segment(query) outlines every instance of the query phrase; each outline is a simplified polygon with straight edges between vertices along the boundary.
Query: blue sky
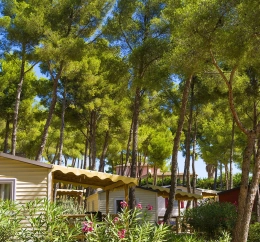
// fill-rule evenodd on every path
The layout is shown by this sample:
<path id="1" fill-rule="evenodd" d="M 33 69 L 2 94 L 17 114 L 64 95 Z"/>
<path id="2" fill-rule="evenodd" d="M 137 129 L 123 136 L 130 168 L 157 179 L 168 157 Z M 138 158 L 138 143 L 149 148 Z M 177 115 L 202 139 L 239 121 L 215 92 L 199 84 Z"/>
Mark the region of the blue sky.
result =
<path id="1" fill-rule="evenodd" d="M 206 166 L 205 162 L 201 159 L 198 159 L 195 163 L 195 167 L 198 178 L 207 178 Z M 179 152 L 178 157 L 178 162 L 179 172 L 183 172 L 184 163 L 185 161 L 185 157 L 183 157 L 181 152 Z M 233 174 L 242 172 L 233 164 Z M 191 170 L 192 172 L 192 168 L 191 166 Z M 223 171 L 224 173 L 224 168 Z"/>

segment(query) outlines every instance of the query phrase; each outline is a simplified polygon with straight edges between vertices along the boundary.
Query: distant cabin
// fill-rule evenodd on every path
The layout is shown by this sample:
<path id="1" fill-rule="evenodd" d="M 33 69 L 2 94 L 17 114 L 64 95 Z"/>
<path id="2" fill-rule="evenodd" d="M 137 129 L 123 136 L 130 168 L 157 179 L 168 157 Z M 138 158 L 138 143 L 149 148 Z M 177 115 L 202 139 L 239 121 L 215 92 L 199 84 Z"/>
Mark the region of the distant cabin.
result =
<path id="1" fill-rule="evenodd" d="M 158 222 L 158 217 L 163 217 L 165 213 L 168 202 L 168 198 L 166 197 L 159 196 L 157 191 L 149 189 L 142 187 L 136 187 L 135 192 L 136 200 L 136 204 L 141 203 L 143 209 L 146 209 L 146 206 L 150 205 L 153 206 L 153 210 L 149 211 L 150 215 L 151 215 L 150 220 L 152 222 Z M 102 214 L 106 212 L 106 195 L 105 191 L 101 190 L 96 193 L 89 196 L 86 201 L 87 207 L 87 212 L 96 212 L 100 211 Z M 119 188 L 110 191 L 109 196 L 109 214 L 118 214 L 121 210 L 120 202 L 124 200 L 124 190 Z M 177 217 L 179 213 L 178 208 L 178 202 L 177 199 L 174 203 L 174 208 L 172 213 L 172 217 Z M 180 212 L 182 213 L 185 209 L 187 203 L 188 202 L 184 200 L 180 202 Z"/>

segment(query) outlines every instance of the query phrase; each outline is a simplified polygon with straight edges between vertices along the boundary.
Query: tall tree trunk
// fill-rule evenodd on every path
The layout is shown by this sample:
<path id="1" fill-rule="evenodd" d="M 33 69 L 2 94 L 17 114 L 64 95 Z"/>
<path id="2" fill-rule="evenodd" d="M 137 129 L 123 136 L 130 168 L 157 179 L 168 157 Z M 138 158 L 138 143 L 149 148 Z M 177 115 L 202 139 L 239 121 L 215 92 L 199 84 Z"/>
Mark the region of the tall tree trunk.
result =
<path id="1" fill-rule="evenodd" d="M 184 163 L 184 167 L 182 179 L 182 186 L 185 186 L 186 185 L 187 169 L 187 154 L 186 152 Z M 187 148 L 187 141 L 188 143 L 187 136 L 187 131 L 184 131 L 185 139 L 184 143 L 185 145 L 185 151 Z"/>
<path id="2" fill-rule="evenodd" d="M 256 222 L 260 223 L 260 201 L 259 186 L 256 192 L 255 204 L 256 208 Z"/>
<path id="3" fill-rule="evenodd" d="M 124 154 L 122 149 L 120 157 L 120 165 L 118 171 L 118 173 L 116 174 L 121 175 L 125 175 L 123 173 L 124 159 Z"/>
<path id="4" fill-rule="evenodd" d="M 193 136 L 192 155 L 192 172 L 193 182 L 192 191 L 195 195 L 197 180 L 196 171 L 195 167 L 196 153 L 196 146 L 197 130 L 197 123 L 195 119 L 194 127 Z M 194 202 L 194 207 L 195 205 L 195 200 Z"/>
<path id="5" fill-rule="evenodd" d="M 219 66 L 212 51 L 211 50 L 211 55 L 213 64 L 219 73 L 222 78 L 225 82 L 228 89 L 228 100 L 230 109 L 233 117 L 236 123 L 238 128 L 247 136 L 247 144 L 246 148 L 244 152 L 242 166 L 242 175 L 238 205 L 238 215 L 235 226 L 233 232 L 232 242 L 246 242 L 247 240 L 252 209 L 252 205 L 254 201 L 256 193 L 256 189 L 259 184 L 259 164 L 260 156 L 259 151 L 260 145 L 260 141 L 258 138 L 258 151 L 256 157 L 255 163 L 253 169 L 253 175 L 251 184 L 249 189 L 249 178 L 250 164 L 251 158 L 254 153 L 255 143 L 255 139 L 259 137 L 260 131 L 260 124 L 255 122 L 256 120 L 254 114 L 254 122 L 252 130 L 247 129 L 243 124 L 239 118 L 235 108 L 233 93 L 233 86 L 232 86 L 235 74 L 238 68 L 238 65 L 235 65 L 230 74 L 228 78 L 223 72 Z M 252 81 L 256 82 L 259 80 L 250 77 Z"/>
<path id="6" fill-rule="evenodd" d="M 90 168 L 89 168 L 90 170 L 94 170 L 96 166 L 96 126 L 97 114 L 95 110 L 93 110 L 92 112 L 91 110 L 90 125 Z"/>
<path id="7" fill-rule="evenodd" d="M 133 124 L 134 114 L 132 117 L 132 121 L 131 123 L 129 135 L 128 140 L 126 154 L 126 159 L 124 167 L 122 165 L 121 175 L 125 175 L 126 168 L 127 168 L 130 163 L 129 161 L 130 153 L 131 143 L 133 135 Z"/>
<path id="8" fill-rule="evenodd" d="M 191 83 L 190 105 L 189 115 L 188 122 L 188 127 L 186 139 L 187 139 L 186 148 L 186 168 L 187 176 L 186 178 L 187 182 L 186 187 L 187 185 L 187 192 L 191 193 L 191 189 L 190 174 L 190 161 L 191 157 L 190 153 L 191 147 L 191 137 L 193 118 L 193 108 L 194 90 L 194 80 L 192 80 Z M 191 204 L 191 203 L 190 199 L 187 203 L 186 207 L 187 209 L 190 208 Z"/>
<path id="9" fill-rule="evenodd" d="M 56 145 L 55 154 L 54 153 L 53 157 L 51 161 L 51 164 L 55 164 L 56 160 L 56 159 L 58 156 L 59 144 L 59 140 Z M 48 153 L 49 155 L 48 149 L 46 149 L 47 151 L 46 150 L 47 156 L 48 157 L 49 157 L 52 155 L 49 156 Z"/>
<path id="10" fill-rule="evenodd" d="M 178 161 L 177 159 L 178 155 L 179 145 L 185 117 L 187 103 L 189 94 L 190 86 L 193 76 L 192 74 L 185 82 L 185 86 L 183 91 L 181 108 L 178 123 L 178 125 L 174 139 L 173 145 L 172 156 L 171 177 L 171 186 L 169 195 L 169 199 L 167 208 L 165 212 L 164 218 L 164 222 L 168 223 L 169 225 L 171 215 L 173 210 L 174 196 L 175 198 L 176 189 L 177 177 Z"/>
<path id="11" fill-rule="evenodd" d="M 229 189 L 232 189 L 233 187 L 233 164 L 234 148 L 234 143 L 235 127 L 235 121 L 233 117 L 232 122 L 232 129 L 231 140 L 230 155 L 230 166 L 229 181 Z"/>
<path id="12" fill-rule="evenodd" d="M 68 160 L 67 157 L 64 157 L 65 162 L 64 163 L 64 164 L 66 168 L 68 164 Z"/>
<path id="13" fill-rule="evenodd" d="M 62 163 L 63 147 L 64 136 L 65 122 L 65 118 L 66 102 L 66 89 L 65 85 L 67 84 L 64 84 L 63 98 L 62 103 L 61 121 L 60 134 L 59 144 L 58 159 L 58 165 L 61 165 Z"/>
<path id="14" fill-rule="evenodd" d="M 16 149 L 17 135 L 18 117 L 20 102 L 21 95 L 22 91 L 23 81 L 24 83 L 25 71 L 25 64 L 26 60 L 25 59 L 26 46 L 24 43 L 22 46 L 22 54 L 21 65 L 19 81 L 17 88 L 15 104 L 13 119 L 13 126 L 12 139 L 11 150 L 11 154 L 14 155 L 16 154 Z"/>
<path id="15" fill-rule="evenodd" d="M 222 169 L 223 165 L 221 161 L 220 162 L 220 190 L 224 189 L 223 188 L 223 173 Z"/>
<path id="16" fill-rule="evenodd" d="M 86 169 L 87 167 L 88 153 L 89 149 L 88 151 L 89 147 L 89 139 L 88 141 L 89 134 L 89 130 L 87 127 L 87 134 L 85 136 L 85 147 L 84 156 L 84 160 L 83 169 Z M 89 167 L 88 168 L 89 170 Z"/>
<path id="17" fill-rule="evenodd" d="M 192 191 L 194 194 L 196 189 L 197 183 L 197 178 L 195 166 L 196 156 L 196 151 L 197 135 L 197 123 L 195 120 L 194 126 L 192 142 Z"/>
<path id="18" fill-rule="evenodd" d="M 256 195 L 256 220 L 259 224 L 260 222 L 260 198 L 259 187 L 258 187 Z"/>
<path id="19" fill-rule="evenodd" d="M 191 139 L 190 135 L 191 129 L 190 119 L 189 117 L 188 125 L 188 129 L 186 133 L 186 140 L 185 144 L 186 154 L 185 162 L 186 178 L 186 184 L 187 192 L 191 192 L 190 175 L 190 145 Z M 186 209 L 189 209 L 191 205 L 191 203 L 189 200 L 186 205 Z"/>
<path id="20" fill-rule="evenodd" d="M 253 153 L 254 145 L 254 137 L 255 139 L 254 133 L 247 138 L 247 146 L 244 152 L 242 167 L 242 178 L 241 182 L 240 191 L 238 202 L 238 216 L 234 230 L 233 234 L 233 238 L 232 241 L 234 242 L 241 241 L 246 242 L 246 239 L 242 240 L 242 239 L 245 235 L 244 234 L 248 232 L 247 224 L 248 222 L 245 223 L 244 218 L 245 207 L 247 206 L 246 200 L 248 193 L 249 177 L 250 165 L 251 157 Z"/>
<path id="21" fill-rule="evenodd" d="M 6 119 L 5 132 L 4 147 L 3 152 L 6 153 L 8 152 L 8 140 L 10 128 L 10 124 L 9 115 L 8 113 Z"/>
<path id="22" fill-rule="evenodd" d="M 73 157 L 71 166 L 75 168 L 76 162 L 76 158 L 74 158 Z"/>
<path id="23" fill-rule="evenodd" d="M 242 242 L 246 242 L 247 240 L 252 210 L 255 199 L 256 194 L 259 186 L 259 178 L 260 172 L 259 174 L 260 162 L 260 140 L 258 140 L 258 147 L 257 154 L 254 166 L 252 180 L 250 185 L 248 184 L 248 178 L 247 181 L 244 179 L 248 177 L 250 166 L 250 159 L 253 153 L 254 146 L 255 140 L 255 135 L 248 135 L 248 144 L 243 161 L 242 170 L 242 183 L 240 187 L 240 191 L 238 205 L 238 216 L 233 235 L 232 242 L 240 241 Z M 249 171 L 243 175 L 244 171 Z"/>
<path id="24" fill-rule="evenodd" d="M 53 76 L 51 70 L 49 66 L 49 70 L 51 74 L 53 82 L 52 100 L 51 103 L 49 110 L 48 116 L 45 124 L 42 136 L 40 147 L 37 154 L 36 159 L 38 161 L 40 161 L 42 157 L 43 153 L 46 143 L 48 136 L 48 130 L 50 126 L 53 115 L 55 108 L 57 100 L 58 81 L 60 78 L 62 71 L 63 67 L 63 63 L 61 63 L 60 66 L 59 70 L 55 78 Z"/>
<path id="25" fill-rule="evenodd" d="M 64 82 L 63 98 L 62 102 L 61 119 L 60 135 L 58 149 L 58 160 L 57 164 L 60 165 L 62 164 L 63 146 L 64 135 L 65 123 L 65 119 L 66 101 L 66 89 L 65 85 L 66 85 Z M 56 201 L 56 193 L 57 189 L 62 185 L 60 183 L 56 183 L 55 198 Z"/>
<path id="26" fill-rule="evenodd" d="M 216 190 L 217 188 L 217 184 L 218 170 L 218 160 L 217 162 L 217 166 L 216 164 L 215 171 L 214 182 L 213 189 Z"/>
<path id="27" fill-rule="evenodd" d="M 154 170 L 153 179 L 153 185 L 157 185 L 157 168 L 158 167 L 154 166 Z"/>
<path id="28" fill-rule="evenodd" d="M 138 154 L 138 138 L 139 114 L 141 98 L 141 91 L 139 87 L 136 88 L 135 97 L 134 107 L 133 118 L 133 139 L 132 150 L 132 154 L 131 171 L 130 176 L 134 178 L 136 177 L 137 156 Z M 135 195 L 135 188 L 133 185 L 129 190 L 129 205 L 130 209 L 134 209 L 135 207 L 136 200 Z"/>
<path id="29" fill-rule="evenodd" d="M 100 172 L 104 172 L 105 162 L 105 157 L 108 149 L 109 143 L 109 130 L 107 130 L 105 136 L 104 144 L 103 147 L 101 156 L 100 161 L 99 170 Z"/>
<path id="30" fill-rule="evenodd" d="M 226 183 L 225 188 L 227 190 L 228 190 L 229 184 L 229 175 L 228 164 L 226 164 L 228 163 L 224 164 L 225 170 L 225 185 Z"/>

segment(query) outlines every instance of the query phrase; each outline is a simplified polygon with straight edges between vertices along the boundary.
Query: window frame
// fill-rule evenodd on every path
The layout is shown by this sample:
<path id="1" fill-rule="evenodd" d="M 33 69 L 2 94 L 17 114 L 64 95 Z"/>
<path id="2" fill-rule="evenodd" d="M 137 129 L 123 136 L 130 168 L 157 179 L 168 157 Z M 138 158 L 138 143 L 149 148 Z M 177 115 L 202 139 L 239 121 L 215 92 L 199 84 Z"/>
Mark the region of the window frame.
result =
<path id="1" fill-rule="evenodd" d="M 0 178 L 0 184 L 9 184 L 11 185 L 11 189 L 10 194 L 11 195 L 10 199 L 11 201 L 15 201 L 16 199 L 16 187 L 17 179 L 15 178 Z"/>

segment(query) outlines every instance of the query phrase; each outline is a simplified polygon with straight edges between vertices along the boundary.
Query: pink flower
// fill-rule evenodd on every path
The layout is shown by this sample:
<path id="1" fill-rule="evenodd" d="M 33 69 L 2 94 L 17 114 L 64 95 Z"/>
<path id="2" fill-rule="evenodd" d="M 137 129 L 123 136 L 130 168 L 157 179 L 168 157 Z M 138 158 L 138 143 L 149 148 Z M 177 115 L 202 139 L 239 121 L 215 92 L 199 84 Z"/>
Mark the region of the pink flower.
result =
<path id="1" fill-rule="evenodd" d="M 153 206 L 149 204 L 145 207 L 150 211 L 153 209 Z"/>
<path id="2" fill-rule="evenodd" d="M 142 207 L 141 203 L 140 203 L 136 205 L 137 210 L 138 209 L 142 209 Z"/>
<path id="3" fill-rule="evenodd" d="M 163 226 L 164 222 L 165 221 L 159 220 L 158 223 L 158 225 L 161 225 L 162 224 Z"/>
<path id="4" fill-rule="evenodd" d="M 83 222 L 83 226 L 82 231 L 87 233 L 88 232 L 93 232 L 94 231 L 93 224 L 92 222 Z"/>
<path id="5" fill-rule="evenodd" d="M 125 237 L 126 230 L 124 229 L 120 230 L 122 231 L 118 231 L 118 235 L 120 239 L 126 238 Z"/>
<path id="6" fill-rule="evenodd" d="M 128 205 L 126 201 L 121 201 L 120 204 L 122 208 L 124 208 L 128 207 Z"/>
<path id="7" fill-rule="evenodd" d="M 119 221 L 119 217 L 115 217 L 113 220 L 114 223 L 117 223 Z"/>

